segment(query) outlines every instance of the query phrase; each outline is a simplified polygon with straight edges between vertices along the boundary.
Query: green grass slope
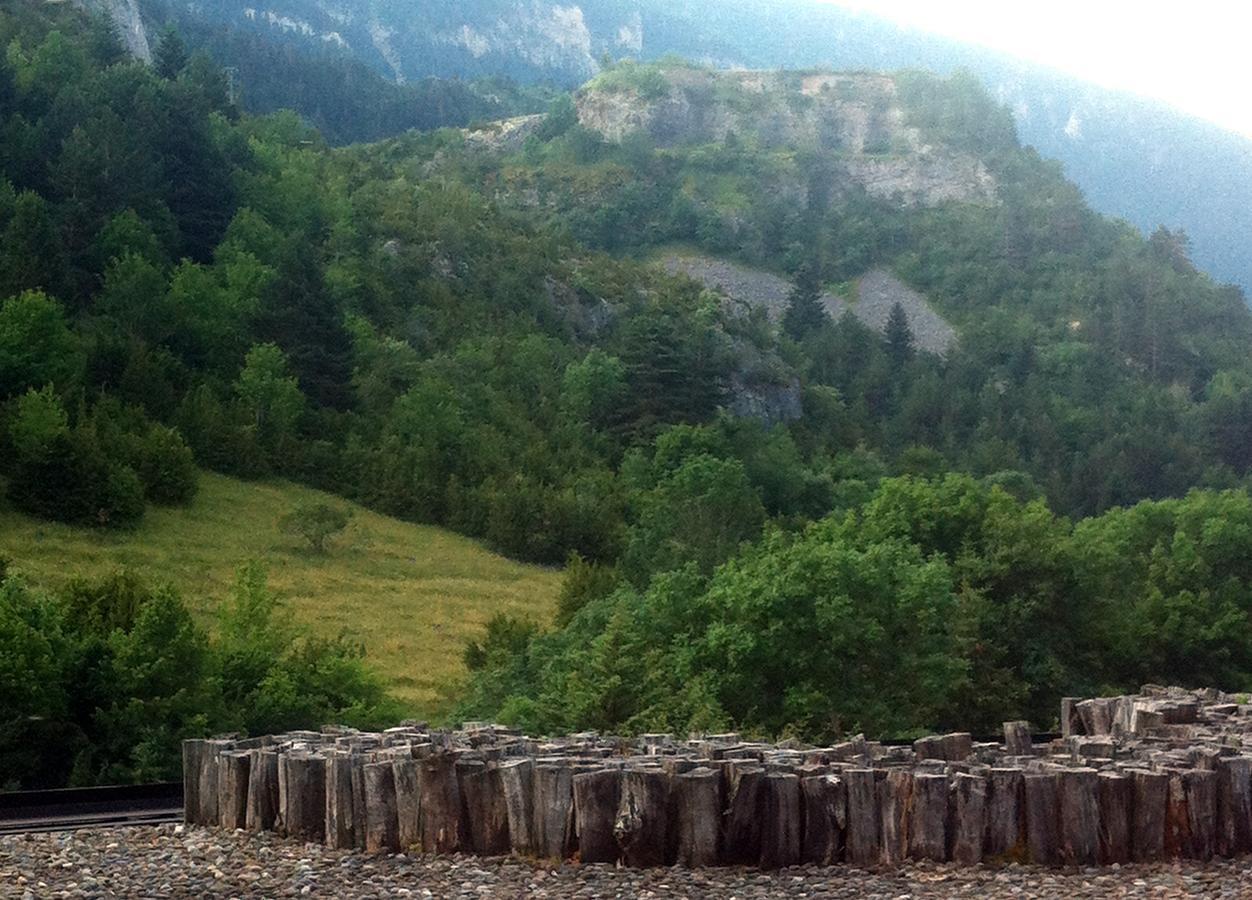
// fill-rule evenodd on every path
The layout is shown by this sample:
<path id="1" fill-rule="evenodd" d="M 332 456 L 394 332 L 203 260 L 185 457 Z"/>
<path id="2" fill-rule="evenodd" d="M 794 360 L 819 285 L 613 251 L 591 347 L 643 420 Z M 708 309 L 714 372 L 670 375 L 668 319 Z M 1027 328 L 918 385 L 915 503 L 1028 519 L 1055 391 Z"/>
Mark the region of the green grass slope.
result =
<path id="1" fill-rule="evenodd" d="M 278 518 L 297 503 L 326 496 L 286 482 L 254 483 L 203 473 L 198 496 L 189 508 L 151 508 L 137 530 L 108 532 L 42 522 L 0 507 L 0 551 L 35 584 L 55 588 L 74 575 L 99 575 L 124 566 L 141 571 L 155 582 L 172 582 L 199 617 L 211 624 L 217 604 L 229 593 L 238 566 L 251 559 L 260 561 L 294 619 L 315 634 L 334 635 L 346 630 L 365 645 L 369 664 L 384 675 L 396 695 L 420 715 L 438 715 L 447 689 L 465 675 L 461 655 L 465 640 L 477 636 L 491 615 L 502 612 L 547 621 L 553 611 L 560 573 L 507 560 L 474 542 L 441 529 L 402 522 L 329 497 L 325 499 L 353 508 L 353 521 L 323 556 L 314 554 L 278 529 Z"/>

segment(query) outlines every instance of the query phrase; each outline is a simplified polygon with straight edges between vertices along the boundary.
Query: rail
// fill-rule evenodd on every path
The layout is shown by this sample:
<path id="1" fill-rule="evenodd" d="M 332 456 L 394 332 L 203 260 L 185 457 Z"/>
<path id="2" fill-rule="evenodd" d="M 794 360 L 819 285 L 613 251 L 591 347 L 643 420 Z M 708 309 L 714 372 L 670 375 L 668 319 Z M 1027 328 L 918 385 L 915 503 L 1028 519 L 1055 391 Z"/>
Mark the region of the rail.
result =
<path id="1" fill-rule="evenodd" d="M 139 785 L 62 789 L 0 793 L 0 835 L 71 830 L 86 828 L 107 828 L 158 824 L 183 821 L 183 787 L 181 781 Z"/>

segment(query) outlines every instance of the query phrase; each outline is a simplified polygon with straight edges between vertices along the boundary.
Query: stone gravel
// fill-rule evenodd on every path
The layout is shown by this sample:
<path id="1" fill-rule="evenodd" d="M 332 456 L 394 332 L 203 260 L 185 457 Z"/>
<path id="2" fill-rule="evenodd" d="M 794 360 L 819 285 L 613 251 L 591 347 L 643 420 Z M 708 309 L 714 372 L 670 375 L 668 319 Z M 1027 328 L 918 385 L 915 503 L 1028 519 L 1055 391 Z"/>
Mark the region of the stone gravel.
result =
<path id="1" fill-rule="evenodd" d="M 351 898 L 398 897 L 479 900 L 486 898 L 716 898 L 720 900 L 763 900 L 767 898 L 856 898 L 862 900 L 945 897 L 1011 898 L 1252 897 L 1252 858 L 1211 863 L 1059 870 L 1016 865 L 969 868 L 923 864 L 882 872 L 837 868 L 800 867 L 771 873 L 731 868 L 694 871 L 679 869 L 633 870 L 606 866 L 548 865 L 515 859 L 399 854 L 377 857 L 307 845 L 273 836 L 170 825 L 0 837 L 0 898 L 124 897 L 129 898 L 203 897 L 274 898 L 298 897 Z"/>

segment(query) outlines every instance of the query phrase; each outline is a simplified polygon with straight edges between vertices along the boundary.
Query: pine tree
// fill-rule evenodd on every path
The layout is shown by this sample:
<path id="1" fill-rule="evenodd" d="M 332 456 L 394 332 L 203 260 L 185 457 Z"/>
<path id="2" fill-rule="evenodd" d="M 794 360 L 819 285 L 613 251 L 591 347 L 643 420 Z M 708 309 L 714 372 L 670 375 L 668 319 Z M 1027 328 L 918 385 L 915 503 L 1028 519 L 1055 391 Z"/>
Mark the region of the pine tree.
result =
<path id="1" fill-rule="evenodd" d="M 907 314 L 900 303 L 896 302 L 892 307 L 886 325 L 884 337 L 890 357 L 897 366 L 901 366 L 911 359 L 915 351 L 915 343 L 914 338 Z"/>
<path id="2" fill-rule="evenodd" d="M 820 283 L 813 269 L 806 265 L 797 276 L 797 280 L 788 300 L 788 304 L 783 317 L 783 329 L 793 340 L 800 341 L 809 334 L 821 328 L 829 319 L 822 303 Z"/>
<path id="3" fill-rule="evenodd" d="M 188 50 L 185 43 L 177 30 L 173 25 L 168 25 L 162 33 L 159 43 L 153 56 L 153 67 L 156 73 L 161 77 L 168 80 L 175 80 L 187 65 L 189 60 Z"/>

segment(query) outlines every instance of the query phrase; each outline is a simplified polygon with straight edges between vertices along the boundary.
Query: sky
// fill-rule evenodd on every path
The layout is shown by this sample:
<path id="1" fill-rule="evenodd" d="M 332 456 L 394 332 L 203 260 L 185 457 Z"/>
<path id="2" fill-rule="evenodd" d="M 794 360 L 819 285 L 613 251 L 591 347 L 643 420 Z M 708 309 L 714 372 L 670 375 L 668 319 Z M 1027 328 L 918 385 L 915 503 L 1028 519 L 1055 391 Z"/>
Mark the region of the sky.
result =
<path id="1" fill-rule="evenodd" d="M 1252 138 L 1252 101 L 1248 87 L 1252 79 L 1249 51 L 1252 47 L 1252 4 L 1242 0 L 1136 0 L 1053 0 L 1027 3 L 1022 0 L 821 0 L 839 6 L 869 12 L 923 30 L 1001 50 L 1108 87 L 1148 96 Z"/>

